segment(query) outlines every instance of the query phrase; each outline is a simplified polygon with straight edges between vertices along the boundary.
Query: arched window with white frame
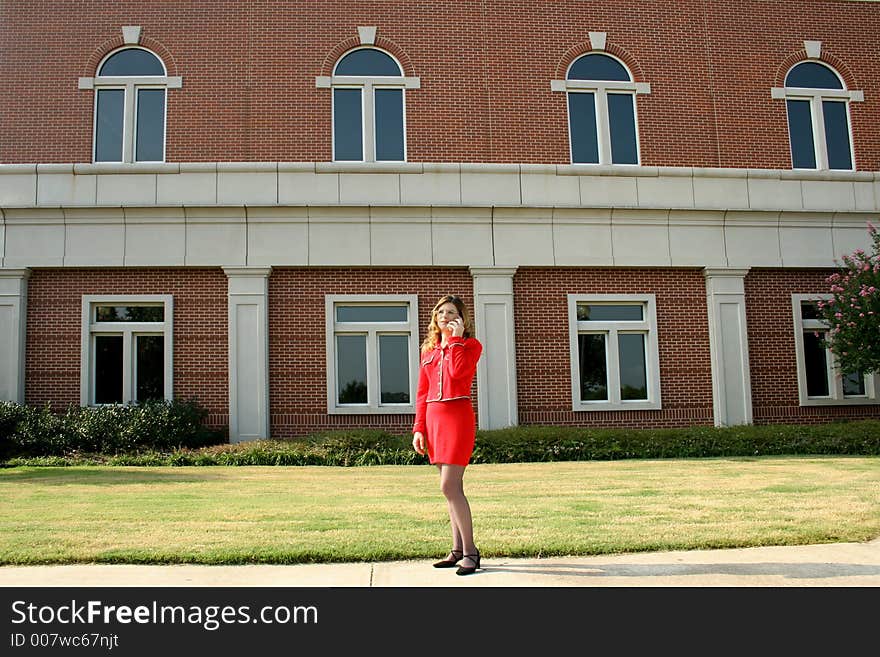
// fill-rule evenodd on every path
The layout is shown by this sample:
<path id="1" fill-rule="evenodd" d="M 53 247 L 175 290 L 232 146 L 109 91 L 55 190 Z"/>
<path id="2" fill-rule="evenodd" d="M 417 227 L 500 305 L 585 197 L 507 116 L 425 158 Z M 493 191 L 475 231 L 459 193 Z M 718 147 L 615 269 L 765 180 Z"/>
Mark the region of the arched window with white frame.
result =
<path id="1" fill-rule="evenodd" d="M 636 165 L 640 163 L 636 105 L 636 94 L 650 93 L 650 85 L 646 83 L 635 83 L 631 72 L 621 60 L 603 52 L 590 52 L 575 59 L 568 68 L 565 80 L 555 80 L 551 82 L 551 90 L 567 92 L 567 100 L 571 163 L 577 164 L 617 164 Z"/>
<path id="2" fill-rule="evenodd" d="M 346 53 L 336 62 L 331 79 L 318 78 L 318 86 L 332 86 L 333 160 L 359 162 L 406 161 L 406 144 L 405 89 L 418 87 L 418 78 L 406 78 L 398 61 L 385 51 L 371 46 L 357 48 Z"/>
<path id="3" fill-rule="evenodd" d="M 80 89 L 95 89 L 93 145 L 93 162 L 160 162 L 165 161 L 167 89 L 181 87 L 181 77 L 169 77 L 164 63 L 154 52 L 138 46 L 127 46 L 110 53 L 99 63 L 95 78 L 80 78 Z"/>
<path id="4" fill-rule="evenodd" d="M 818 61 L 802 61 L 794 65 L 786 74 L 783 88 L 773 89 L 773 98 L 785 99 L 792 165 L 794 169 L 855 170 L 849 102 L 864 100 L 862 91 L 848 91 L 841 75 L 827 63 Z"/>

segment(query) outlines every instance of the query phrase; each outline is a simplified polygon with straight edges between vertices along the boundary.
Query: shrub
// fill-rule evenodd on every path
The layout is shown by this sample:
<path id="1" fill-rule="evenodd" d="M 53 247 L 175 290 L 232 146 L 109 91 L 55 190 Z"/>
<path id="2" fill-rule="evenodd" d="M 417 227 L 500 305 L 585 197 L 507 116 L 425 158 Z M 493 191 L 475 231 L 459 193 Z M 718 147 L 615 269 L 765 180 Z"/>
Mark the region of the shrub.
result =
<path id="1" fill-rule="evenodd" d="M 194 400 L 158 400 L 129 405 L 108 405 L 96 407 L 70 407 L 62 414 L 53 413 L 49 406 L 33 407 L 5 402 L 0 409 L 0 446 L 4 456 L 61 456 L 82 453 L 116 454 L 137 452 L 145 450 L 169 450 L 188 447 L 195 448 L 218 443 L 224 439 L 223 434 L 203 426 L 208 412 Z"/>

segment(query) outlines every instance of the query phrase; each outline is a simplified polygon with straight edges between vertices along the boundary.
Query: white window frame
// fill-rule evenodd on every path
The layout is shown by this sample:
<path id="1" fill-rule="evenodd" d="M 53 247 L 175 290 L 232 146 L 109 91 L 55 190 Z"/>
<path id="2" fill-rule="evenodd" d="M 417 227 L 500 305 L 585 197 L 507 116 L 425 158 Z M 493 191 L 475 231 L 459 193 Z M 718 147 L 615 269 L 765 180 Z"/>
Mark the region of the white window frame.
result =
<path id="1" fill-rule="evenodd" d="M 83 295 L 81 321 L 81 406 L 96 406 L 95 399 L 95 352 L 94 345 L 96 335 L 123 335 L 123 403 L 127 404 L 135 401 L 136 368 L 134 354 L 136 335 L 162 335 L 164 339 L 164 400 L 173 401 L 173 295 Z M 164 322 L 98 322 L 93 319 L 95 306 L 164 306 Z"/>
<path id="2" fill-rule="evenodd" d="M 793 170 L 811 171 L 816 170 L 830 170 L 829 163 L 827 141 L 825 131 L 823 101 L 836 101 L 845 103 L 851 163 L 850 169 L 833 169 L 837 171 L 856 171 L 856 154 L 853 141 L 850 103 L 864 101 L 864 91 L 846 90 L 844 81 L 837 71 L 823 62 L 814 60 L 802 60 L 790 67 L 785 76 L 786 79 L 793 68 L 806 62 L 821 64 L 830 70 L 841 82 L 843 89 L 826 89 L 791 87 L 771 88 L 772 99 L 781 99 L 786 101 L 786 127 L 789 131 L 789 146 Z M 790 133 L 790 120 L 788 116 L 788 100 L 808 101 L 810 104 L 812 131 L 816 169 L 794 167 L 794 156 Z"/>
<path id="3" fill-rule="evenodd" d="M 325 295 L 327 386 L 327 409 L 329 414 L 411 414 L 415 412 L 415 398 L 418 379 L 419 330 L 418 319 L 418 295 Z M 338 404 L 336 391 L 337 386 L 336 375 L 337 369 L 336 338 L 338 334 L 367 334 L 367 404 Z M 382 404 L 380 400 L 379 359 L 378 336 L 380 334 L 409 334 L 409 347 L 408 356 L 410 388 L 410 404 Z M 337 322 L 335 311 L 336 305 L 408 305 L 408 322 Z"/>
<path id="4" fill-rule="evenodd" d="M 803 320 L 801 310 L 801 302 L 808 301 L 830 300 L 833 296 L 820 294 L 792 294 L 792 305 L 797 371 L 799 402 L 800 406 L 856 405 L 878 404 L 877 394 L 880 389 L 880 373 L 869 374 L 865 375 L 865 395 L 853 396 L 845 396 L 843 390 L 843 380 L 833 353 L 826 347 L 826 360 L 829 396 L 825 397 L 812 397 L 808 395 L 806 375 L 805 352 L 803 338 L 803 332 L 811 330 L 828 330 L 828 324 L 821 320 Z"/>
<path id="5" fill-rule="evenodd" d="M 95 91 L 93 103 L 92 161 L 96 163 L 152 163 L 165 161 L 167 140 L 168 89 L 182 88 L 182 76 L 98 76 L 90 78 L 79 78 L 79 89 L 83 90 L 90 89 Z M 137 102 L 138 90 L 150 88 L 165 90 L 165 98 L 163 118 L 162 160 L 135 160 L 136 146 Z M 124 89 L 123 124 L 122 159 L 118 161 L 96 160 L 98 115 L 98 90 Z M 134 46 L 125 46 L 106 55 L 97 66 L 96 71 L 100 71 L 106 60 L 122 50 L 139 49 L 148 52 L 157 58 L 167 73 L 166 65 L 155 52 L 145 48 Z"/>
<path id="6" fill-rule="evenodd" d="M 331 88 L 331 141 L 333 161 L 342 163 L 357 162 L 377 163 L 376 154 L 375 123 L 375 88 L 402 89 L 403 133 L 403 160 L 383 160 L 379 163 L 393 163 L 406 162 L 408 157 L 407 132 L 406 89 L 420 89 L 420 78 L 403 76 L 355 76 L 335 75 L 335 69 L 341 59 L 355 50 L 365 49 L 376 50 L 391 57 L 402 72 L 403 68 L 398 60 L 390 53 L 374 46 L 366 46 L 348 51 L 334 64 L 334 76 L 316 76 L 316 88 Z M 361 89 L 362 143 L 363 158 L 359 160 L 336 160 L 335 135 L 335 95 L 332 91 L 338 88 L 352 88 Z"/>
<path id="7" fill-rule="evenodd" d="M 649 409 L 654 410 L 662 408 L 660 390 L 659 350 L 656 311 L 656 298 L 654 294 L 568 294 L 568 320 L 570 339 L 570 358 L 572 409 L 578 411 L 639 410 Z M 578 347 L 578 334 L 597 333 L 606 335 L 606 370 L 608 374 L 608 401 L 581 401 L 580 396 L 580 381 Z M 621 400 L 620 395 L 620 375 L 617 337 L 619 333 L 642 333 L 646 335 L 645 344 L 646 372 L 648 400 Z M 626 305 L 641 304 L 644 308 L 643 320 L 628 320 L 579 322 L 577 318 L 577 306 L 580 302 L 608 305 Z"/>
<path id="8" fill-rule="evenodd" d="M 569 158 L 571 163 L 580 166 L 615 166 L 628 167 L 641 166 L 641 157 L 637 103 L 637 95 L 651 93 L 650 83 L 638 83 L 632 81 L 633 76 L 631 70 L 618 58 L 606 52 L 594 51 L 580 55 L 572 61 L 566 71 L 566 78 L 562 80 L 551 80 L 551 91 L 566 92 L 566 113 L 569 144 Z M 596 123 L 599 157 L 599 163 L 574 162 L 570 112 L 568 93 L 593 92 L 596 105 Z M 612 162 L 612 157 L 608 105 L 608 97 L 609 93 L 628 94 L 633 96 L 633 107 L 636 148 L 636 164 L 623 163 L 617 164 Z M 611 58 L 621 64 L 630 76 L 631 81 L 583 80 L 568 80 L 568 74 L 571 68 L 580 58 L 592 54 L 598 54 Z"/>

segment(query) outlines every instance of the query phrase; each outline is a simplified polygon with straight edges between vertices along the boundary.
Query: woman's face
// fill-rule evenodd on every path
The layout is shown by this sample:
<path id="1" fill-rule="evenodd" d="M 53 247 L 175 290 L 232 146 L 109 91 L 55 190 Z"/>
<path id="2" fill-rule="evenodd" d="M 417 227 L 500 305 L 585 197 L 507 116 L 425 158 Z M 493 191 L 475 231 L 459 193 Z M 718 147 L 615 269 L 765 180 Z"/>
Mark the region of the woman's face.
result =
<path id="1" fill-rule="evenodd" d="M 442 333 L 443 332 L 447 332 L 447 324 L 452 320 L 460 318 L 460 315 L 455 305 L 450 302 L 446 302 L 436 309 L 436 322 Z"/>

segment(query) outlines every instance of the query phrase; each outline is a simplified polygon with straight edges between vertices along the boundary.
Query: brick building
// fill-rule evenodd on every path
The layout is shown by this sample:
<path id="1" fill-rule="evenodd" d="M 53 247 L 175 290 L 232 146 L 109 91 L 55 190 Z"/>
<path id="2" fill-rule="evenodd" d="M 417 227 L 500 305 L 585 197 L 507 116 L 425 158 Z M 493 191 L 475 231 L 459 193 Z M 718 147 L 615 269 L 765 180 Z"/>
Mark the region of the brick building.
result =
<path id="1" fill-rule="evenodd" d="M 0 398 L 56 406 L 195 396 L 209 409 L 211 424 L 229 427 L 230 440 L 297 436 L 319 428 L 357 426 L 407 430 L 412 424 L 418 348 L 435 298 L 452 291 L 468 300 L 484 350 L 473 393 L 481 428 L 531 424 L 655 427 L 821 421 L 880 415 L 880 382 L 873 376 L 839 376 L 814 333 L 823 329 L 810 312 L 839 256 L 870 245 L 866 227 L 880 212 L 880 4 L 846 0 L 687 2 L 623 1 L 354 2 L 36 2 L 0 4 Z"/>

